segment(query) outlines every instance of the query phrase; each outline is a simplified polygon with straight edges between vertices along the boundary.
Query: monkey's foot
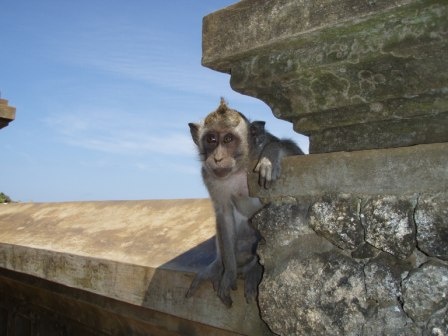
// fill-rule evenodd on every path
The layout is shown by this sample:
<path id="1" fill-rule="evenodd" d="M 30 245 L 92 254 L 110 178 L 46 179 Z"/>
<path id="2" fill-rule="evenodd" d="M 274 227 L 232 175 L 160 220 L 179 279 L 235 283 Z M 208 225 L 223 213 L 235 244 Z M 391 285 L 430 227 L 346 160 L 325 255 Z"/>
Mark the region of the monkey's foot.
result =
<path id="1" fill-rule="evenodd" d="M 233 302 L 230 295 L 230 290 L 236 290 L 237 288 L 236 278 L 236 274 L 231 272 L 224 272 L 217 292 L 218 296 L 225 305 L 229 308 L 232 306 L 232 302 Z"/>
<path id="2" fill-rule="evenodd" d="M 258 285 L 260 282 L 262 278 L 263 269 L 256 259 L 254 259 L 255 261 L 254 265 L 246 272 L 244 286 L 245 284 L 245 294 L 246 302 L 248 303 L 252 301 L 252 300 L 256 300 L 256 298 L 258 294 Z"/>
<path id="3" fill-rule="evenodd" d="M 191 284 L 185 296 L 187 298 L 192 297 L 203 282 L 210 280 L 213 286 L 214 291 L 217 292 L 219 287 L 221 270 L 220 263 L 215 261 L 209 265 L 206 269 L 196 275 Z"/>

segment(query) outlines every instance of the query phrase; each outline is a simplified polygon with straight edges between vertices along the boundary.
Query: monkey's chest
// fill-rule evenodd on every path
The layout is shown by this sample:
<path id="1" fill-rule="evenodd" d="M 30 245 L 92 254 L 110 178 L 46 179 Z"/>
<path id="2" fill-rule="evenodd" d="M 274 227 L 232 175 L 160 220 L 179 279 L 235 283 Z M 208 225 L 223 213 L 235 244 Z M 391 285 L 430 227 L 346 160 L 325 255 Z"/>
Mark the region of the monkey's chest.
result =
<path id="1" fill-rule="evenodd" d="M 206 180 L 206 184 L 209 191 L 210 195 L 215 202 L 218 200 L 229 200 L 232 196 L 243 197 L 247 197 L 248 195 L 247 175 L 243 170 L 242 172 L 234 173 L 228 178 L 221 180 L 213 180 L 215 181 Z"/>
<path id="2" fill-rule="evenodd" d="M 249 194 L 248 188 L 247 175 L 245 171 L 238 173 L 233 175 L 231 179 L 229 179 L 229 180 L 226 187 L 224 187 L 228 189 L 229 195 L 234 195 L 239 197 L 244 196 L 248 196 Z"/>

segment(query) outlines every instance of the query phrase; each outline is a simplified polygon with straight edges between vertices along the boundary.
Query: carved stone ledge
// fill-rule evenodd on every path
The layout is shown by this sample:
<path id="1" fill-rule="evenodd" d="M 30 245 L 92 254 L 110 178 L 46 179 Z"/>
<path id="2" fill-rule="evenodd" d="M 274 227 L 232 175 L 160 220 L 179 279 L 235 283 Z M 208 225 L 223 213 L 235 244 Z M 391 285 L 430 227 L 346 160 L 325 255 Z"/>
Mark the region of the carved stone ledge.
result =
<path id="1" fill-rule="evenodd" d="M 4 99 L 0 99 L 0 129 L 4 127 L 8 126 L 9 123 L 15 119 L 15 111 L 16 111 L 15 107 L 8 106 L 8 101 Z"/>
<path id="2" fill-rule="evenodd" d="M 271 107 L 275 116 L 292 122 L 296 131 L 310 136 L 310 153 L 406 146 L 417 144 L 448 141 L 448 59 L 445 54 L 448 49 L 448 6 L 446 2 L 429 0 L 387 1 L 343 1 L 323 0 L 310 2 L 246 0 L 204 18 L 203 45 L 203 65 L 231 74 L 231 85 L 234 90 L 261 99 Z"/>

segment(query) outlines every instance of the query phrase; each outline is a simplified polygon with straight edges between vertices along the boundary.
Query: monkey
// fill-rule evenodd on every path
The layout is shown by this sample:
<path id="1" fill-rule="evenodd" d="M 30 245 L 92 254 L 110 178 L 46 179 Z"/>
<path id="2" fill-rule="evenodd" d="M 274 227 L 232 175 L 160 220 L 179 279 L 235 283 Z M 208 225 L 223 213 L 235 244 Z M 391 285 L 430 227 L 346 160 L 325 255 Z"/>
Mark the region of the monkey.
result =
<path id="1" fill-rule="evenodd" d="M 259 283 L 262 277 L 262 267 L 259 263 L 256 248 L 261 237 L 257 230 L 250 225 L 250 218 L 263 207 L 259 198 L 249 197 L 247 173 L 252 170 L 259 174 L 259 184 L 267 189 L 280 174 L 280 164 L 283 157 L 303 154 L 302 150 L 291 140 L 281 140 L 265 130 L 265 121 L 250 121 L 242 113 L 228 107 L 226 101 L 222 98 L 216 110 L 207 115 L 201 123 L 189 123 L 190 132 L 194 143 L 197 147 L 202 165 L 201 171 L 203 180 L 213 204 L 216 220 L 216 258 L 206 269 L 195 276 L 185 297 L 191 297 L 203 281 L 210 280 L 221 301 L 229 308 L 232 304 L 230 290 L 237 290 L 237 276 L 244 278 L 244 293 L 247 302 L 256 299 Z M 252 162 L 256 162 L 255 168 L 250 166 Z"/>

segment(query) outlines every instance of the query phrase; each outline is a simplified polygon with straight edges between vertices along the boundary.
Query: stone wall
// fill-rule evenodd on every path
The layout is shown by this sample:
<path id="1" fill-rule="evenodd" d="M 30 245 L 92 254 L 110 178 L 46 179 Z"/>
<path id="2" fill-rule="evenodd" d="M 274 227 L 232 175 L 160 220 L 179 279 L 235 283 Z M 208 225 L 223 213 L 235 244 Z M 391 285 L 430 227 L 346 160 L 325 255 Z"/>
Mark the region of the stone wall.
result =
<path id="1" fill-rule="evenodd" d="M 288 335 L 423 335 L 446 335 L 448 331 L 447 309 L 448 305 L 448 187 L 446 159 L 448 155 L 448 145 L 436 144 L 397 149 L 365 151 L 348 153 L 337 159 L 338 153 L 331 154 L 334 160 L 331 171 L 318 157 L 329 159 L 329 154 L 291 158 L 284 161 L 284 168 L 287 172 L 278 182 L 271 194 L 266 189 L 259 192 L 270 203 L 252 219 L 266 241 L 258 250 L 265 272 L 260 288 L 260 307 L 263 318 L 277 334 Z M 380 163 L 389 159 L 400 172 L 384 169 L 375 184 L 365 183 L 356 173 L 364 174 L 372 169 L 382 168 L 370 163 L 374 159 Z M 444 172 L 446 176 L 430 189 L 414 176 L 438 176 Z M 400 160 L 403 151 L 419 159 L 404 165 Z M 312 185 L 317 182 L 323 187 L 320 191 Z M 339 180 L 338 189 L 330 185 Z M 251 182 L 256 190 L 256 180 Z"/>
<path id="2" fill-rule="evenodd" d="M 256 176 L 251 176 L 250 187 L 253 196 L 260 197 L 268 205 L 252 219 L 265 239 L 258 250 L 265 271 L 259 289 L 259 304 L 262 317 L 274 333 L 286 335 L 448 335 L 448 57 L 448 3 L 444 1 L 416 0 L 375 1 L 333 0 L 306 1 L 284 0 L 243 0 L 232 6 L 211 14 L 204 19 L 203 42 L 203 64 L 213 69 L 231 74 L 230 84 L 237 91 L 260 99 L 270 106 L 275 116 L 293 123 L 294 129 L 310 137 L 310 155 L 284 159 L 281 178 L 268 190 L 258 188 Z"/>
<path id="3" fill-rule="evenodd" d="M 18 203 L 0 204 L 0 336 L 119 335 L 213 335 L 270 334 L 260 317 L 256 303 L 247 304 L 242 289 L 233 294 L 234 303 L 232 309 L 227 309 L 216 296 L 210 284 L 204 284 L 193 298 L 186 299 L 185 295 L 195 274 L 214 259 L 214 214 L 209 200 L 169 200 L 161 201 L 86 202 L 66 203 Z"/>

